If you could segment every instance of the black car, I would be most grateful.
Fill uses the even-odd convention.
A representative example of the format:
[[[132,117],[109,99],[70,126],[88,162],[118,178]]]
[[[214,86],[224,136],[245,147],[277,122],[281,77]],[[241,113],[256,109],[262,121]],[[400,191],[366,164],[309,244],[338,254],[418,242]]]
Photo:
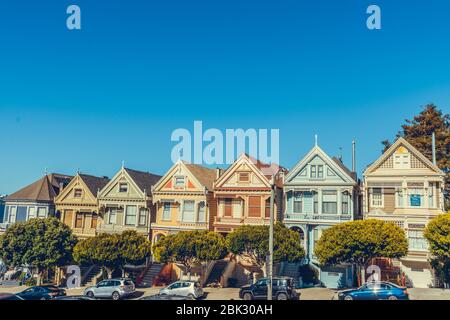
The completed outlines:
[[[300,295],[295,291],[294,281],[293,278],[285,277],[274,277],[272,281],[272,298],[278,300],[298,300]],[[239,294],[240,298],[245,300],[262,299],[267,299],[268,287],[269,278],[262,278],[255,283],[251,285],[246,285],[241,287]]]
[[[55,286],[50,285],[48,286],[35,286],[28,288],[25,290],[19,293],[17,293],[18,296],[25,300],[49,300],[59,296],[66,296],[66,291]]]
[[[157,295],[146,296],[139,299],[140,300],[196,300],[191,297],[186,296],[170,295],[165,295],[155,294]]]
[[[13,300],[25,300],[17,295],[9,293],[0,293],[0,301]]]

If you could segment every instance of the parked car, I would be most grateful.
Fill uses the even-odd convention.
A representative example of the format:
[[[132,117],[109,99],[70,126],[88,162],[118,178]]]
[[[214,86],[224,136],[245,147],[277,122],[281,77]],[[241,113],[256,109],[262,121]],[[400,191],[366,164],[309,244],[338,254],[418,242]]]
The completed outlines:
[[[19,293],[17,293],[18,296],[25,300],[49,300],[59,296],[63,296],[67,295],[65,290],[52,285],[48,285],[46,286],[36,286],[30,287]]]
[[[364,285],[360,287],[355,289],[345,290],[338,292],[338,299],[341,300],[409,300],[409,295],[406,287],[401,287],[395,284],[388,282],[371,282]]]
[[[175,295],[167,295],[155,294],[157,295],[146,296],[139,299],[140,300],[194,300],[194,298],[192,297],[183,296]]]
[[[191,298],[196,299],[200,298],[204,296],[204,292],[199,282],[195,281],[177,281],[160,290],[159,295],[176,296],[182,296]]]
[[[81,301],[85,301],[96,300],[95,298],[91,298],[87,296],[79,295],[76,295],[72,296],[63,296],[54,298],[53,300],[69,300],[74,301],[78,300]]]
[[[119,278],[115,279],[110,279],[104,280],[100,282],[95,286],[89,287],[84,290],[84,295],[90,298],[111,298],[114,300],[118,300],[125,297],[129,296],[135,293],[135,285],[133,281],[127,278]]]
[[[287,277],[274,277],[272,280],[272,295],[273,299],[280,300],[299,300],[300,294],[296,292],[295,288],[294,279]],[[239,298],[246,300],[263,299],[267,299],[269,278],[261,278],[256,283],[249,285],[242,286],[239,293]]]
[[[24,299],[17,295],[9,293],[0,293],[0,301],[7,300],[24,300]]]

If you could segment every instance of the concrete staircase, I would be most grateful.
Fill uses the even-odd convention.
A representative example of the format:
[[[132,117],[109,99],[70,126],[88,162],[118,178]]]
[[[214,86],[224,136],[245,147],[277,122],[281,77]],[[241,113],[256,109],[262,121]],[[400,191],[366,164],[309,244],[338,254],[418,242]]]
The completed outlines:
[[[161,271],[163,267],[163,264],[157,263],[153,263],[147,271],[143,277],[140,283],[140,286],[143,287],[151,287],[153,284],[153,280],[158,276]]]
[[[96,283],[97,278],[101,275],[101,268],[98,266],[93,266],[83,278],[82,281],[81,285],[84,286],[94,286]]]
[[[208,278],[204,284],[204,286],[208,286],[210,284],[216,283],[220,283],[221,277],[222,276],[224,271],[228,264],[228,262],[224,260],[218,260],[214,265],[208,277]]]

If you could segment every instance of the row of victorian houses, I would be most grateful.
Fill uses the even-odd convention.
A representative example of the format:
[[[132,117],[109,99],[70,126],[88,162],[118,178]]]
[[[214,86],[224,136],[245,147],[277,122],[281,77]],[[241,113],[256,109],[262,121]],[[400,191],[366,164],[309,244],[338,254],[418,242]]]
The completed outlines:
[[[271,186],[275,185],[275,219],[299,233],[299,238],[307,254],[302,265],[308,265],[315,271],[320,282],[332,288],[352,286],[354,272],[351,266],[320,267],[314,255],[314,246],[324,230],[338,223],[360,219],[374,218],[393,222],[404,229],[409,242],[409,254],[399,261],[388,263],[387,269],[397,265],[415,287],[428,287],[434,284],[433,272],[428,261],[430,257],[423,231],[430,220],[444,211],[444,174],[439,168],[404,139],[400,138],[378,159],[365,169],[362,181],[356,176],[353,153],[352,170],[348,169],[340,159],[330,157],[316,144],[290,171],[277,165],[268,166],[244,154],[225,170],[208,168],[179,161],[172,166],[164,176],[133,170],[123,167],[111,179],[78,173],[74,176],[50,174],[3,199],[5,208],[1,229],[5,229],[14,222],[51,216],[59,217],[79,238],[88,237],[104,232],[110,233],[133,229],[146,236],[154,243],[166,235],[185,230],[211,230],[225,235],[241,225],[267,225],[269,221]],[[277,269],[279,273],[296,277],[300,266],[286,264]],[[227,273],[227,277],[237,277],[223,261],[219,274]],[[209,272],[218,273],[211,265]]]

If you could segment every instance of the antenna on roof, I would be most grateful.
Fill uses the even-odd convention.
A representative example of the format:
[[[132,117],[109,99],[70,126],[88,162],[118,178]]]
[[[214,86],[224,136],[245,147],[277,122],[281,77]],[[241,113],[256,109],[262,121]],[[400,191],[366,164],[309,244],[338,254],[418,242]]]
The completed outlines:
[[[315,134],[315,144],[316,148],[318,145],[318,136],[319,135]]]
[[[80,170],[81,169],[77,168],[77,172],[75,173],[80,174]]]
[[[45,167],[44,172],[47,177],[48,174],[47,167]]]
[[[126,167],[125,166],[125,162],[126,161],[122,160],[122,168]]]
[[[341,147],[339,147],[339,159],[342,163],[343,161],[343,156],[342,152],[343,148]]]

